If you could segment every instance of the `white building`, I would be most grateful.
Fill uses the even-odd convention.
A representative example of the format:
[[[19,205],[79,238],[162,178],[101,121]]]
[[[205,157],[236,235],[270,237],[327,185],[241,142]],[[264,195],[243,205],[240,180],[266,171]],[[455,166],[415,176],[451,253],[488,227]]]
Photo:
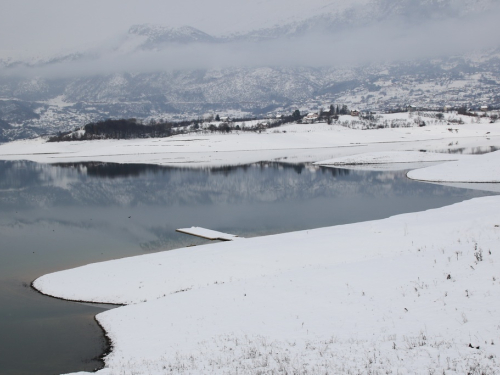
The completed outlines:
[[[310,113],[304,117],[302,121],[305,123],[313,123],[317,121],[319,117],[320,116],[316,113]]]

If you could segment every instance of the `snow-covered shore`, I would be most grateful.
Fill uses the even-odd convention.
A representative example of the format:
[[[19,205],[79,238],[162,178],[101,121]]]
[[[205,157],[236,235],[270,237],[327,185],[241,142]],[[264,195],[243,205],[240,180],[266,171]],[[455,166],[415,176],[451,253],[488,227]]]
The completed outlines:
[[[435,153],[404,151],[392,151],[388,152],[381,152],[365,153],[349,156],[340,157],[318,162],[314,164],[342,168],[355,168],[361,166],[365,169],[369,169],[376,170],[382,167],[396,169],[407,169],[412,168],[414,164],[419,165],[418,169],[413,170],[407,173],[407,176],[412,179],[431,182],[470,183],[500,183],[500,151],[493,152],[482,155],[468,155]],[[423,167],[425,163],[439,164]]]
[[[407,173],[408,177],[415,180],[434,182],[465,183],[475,184],[480,183],[500,183],[500,151],[493,152],[482,155],[468,155],[402,151],[393,151],[391,152],[382,152],[364,153],[356,155],[340,157],[315,163],[315,164],[340,168],[353,168],[360,167],[373,170],[382,169],[403,169],[418,168]],[[437,164],[439,165],[424,166],[424,165]]]
[[[496,151],[485,155],[475,155],[467,159],[463,159],[434,166],[411,171],[406,175],[411,179],[435,182],[478,183],[500,183],[500,151]]]
[[[500,372],[500,271],[500,196],[475,199],[439,209],[396,216],[382,220],[219,243],[93,264],[40,277],[32,283],[40,292],[64,299],[127,304],[96,316],[113,342],[113,349],[106,359],[106,367],[97,374],[253,374],[257,373],[428,374],[495,374]],[[437,154],[446,147],[488,147],[500,140],[500,127],[496,124],[460,125],[458,133],[439,126],[361,131],[323,124],[309,126],[291,125],[279,129],[282,133],[193,136],[179,136],[163,140],[97,141],[83,146],[82,142],[51,144],[34,141],[18,142],[0,146],[0,159],[26,158],[42,162],[108,161],[200,166],[235,164],[263,160],[302,161],[328,160],[320,164],[335,164],[331,159],[349,156],[351,162],[374,160],[405,165],[412,163],[448,161],[439,165],[411,172],[425,180],[441,175],[461,177],[453,181],[477,182],[474,170],[486,176],[497,161],[499,152],[483,155]],[[421,149],[434,152],[412,152]]]
[[[69,299],[130,304],[96,316],[114,343],[113,351],[106,359],[106,367],[98,374],[231,373],[255,374],[259,371],[298,373],[430,373],[498,373],[500,297],[499,249],[500,239],[500,197],[487,197],[425,212],[401,215],[382,220],[195,247],[95,264],[44,276],[34,281],[34,286],[46,294]]]
[[[98,162],[137,163],[191,167],[205,167],[242,164],[262,161],[311,162],[375,151],[417,151],[423,149],[430,151],[442,152],[451,149],[500,146],[500,125],[493,124],[433,125],[422,127],[377,129],[373,130],[360,130],[347,128],[342,126],[318,123],[307,125],[291,124],[257,133],[249,132],[235,132],[228,134],[199,134],[179,135],[167,138],[162,138],[60,142],[47,142],[42,139],[27,140],[12,142],[0,145],[0,160],[29,160],[42,163],[68,163],[93,161]]]

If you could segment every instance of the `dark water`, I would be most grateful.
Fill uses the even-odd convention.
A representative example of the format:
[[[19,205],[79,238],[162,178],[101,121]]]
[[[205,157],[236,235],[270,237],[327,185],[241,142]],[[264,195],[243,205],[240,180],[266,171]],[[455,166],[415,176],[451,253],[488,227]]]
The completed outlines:
[[[97,358],[105,348],[104,336],[92,318],[105,307],[66,302],[39,295],[28,287],[32,280],[44,274],[93,262],[204,243],[208,241],[174,232],[179,227],[198,226],[249,237],[388,217],[395,214],[439,207],[489,193],[422,183],[406,179],[405,172],[373,172],[270,163],[214,169],[182,169],[140,165],[125,165],[94,163],[50,166],[28,162],[0,162],[0,374],[53,374],[94,369],[102,364]]]

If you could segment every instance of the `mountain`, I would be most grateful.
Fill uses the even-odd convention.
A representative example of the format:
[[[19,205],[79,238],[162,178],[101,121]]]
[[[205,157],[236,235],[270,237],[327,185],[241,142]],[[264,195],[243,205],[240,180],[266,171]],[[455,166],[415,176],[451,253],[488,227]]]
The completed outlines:
[[[499,0],[359,0],[354,1],[319,2],[315,9],[302,9],[286,21],[277,18],[275,25],[232,34],[213,35],[189,26],[177,28],[153,25],[134,25],[120,40],[100,48],[34,59],[18,58],[0,60],[0,113],[0,118],[14,127],[3,129],[3,141],[72,129],[88,122],[113,117],[162,118],[173,120],[199,117],[208,112],[218,112],[244,116],[291,112],[295,109],[313,110],[334,103],[375,110],[393,109],[409,104],[436,109],[445,105],[460,106],[500,106],[500,52],[496,36]]]
[[[33,107],[28,104],[24,104],[18,101],[10,100],[2,100],[0,103],[0,118],[5,121],[14,122],[17,120],[25,121],[34,119],[38,119],[40,116],[33,111]]]
[[[172,43],[179,43],[183,44],[192,43],[210,43],[217,42],[217,38],[209,35],[208,34],[193,27],[185,26],[177,28],[173,28],[156,25],[149,25],[134,25],[127,31],[131,35],[143,36],[147,37],[142,46],[143,48],[152,47],[163,44]]]
[[[7,129],[11,129],[13,127],[10,124],[5,121],[0,119],[0,131],[3,130]]]
[[[483,14],[488,11],[498,9],[499,0],[361,0],[352,2],[351,6],[342,6],[343,2],[329,2],[319,9],[317,14],[291,22],[283,23],[278,22],[275,26],[255,29],[251,31],[220,36],[213,36],[195,28],[188,26],[173,28],[156,25],[140,25],[132,26],[129,30],[129,34],[147,36],[147,39],[143,46],[148,48],[167,43],[226,43],[244,41],[265,41],[274,39],[303,37],[312,33],[319,34],[333,34],[353,28],[391,22],[398,20],[407,25],[430,21],[428,20],[441,21],[457,18],[468,17]]]

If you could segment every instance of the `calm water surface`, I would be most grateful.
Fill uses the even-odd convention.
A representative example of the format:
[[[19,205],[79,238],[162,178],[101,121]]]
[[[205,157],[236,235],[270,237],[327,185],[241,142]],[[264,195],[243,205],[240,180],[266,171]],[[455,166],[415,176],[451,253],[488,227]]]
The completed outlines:
[[[207,241],[174,232],[179,227],[199,226],[248,237],[383,218],[396,214],[438,207],[491,193],[427,184],[406,179],[405,172],[373,172],[273,163],[262,163],[245,166],[213,169],[183,169],[141,165],[126,165],[95,163],[63,165],[46,165],[29,162],[0,162],[0,374],[55,374],[95,369],[101,365],[98,358],[105,348],[104,336],[92,318],[107,307],[66,302],[40,295],[28,287],[34,279],[46,273],[110,259],[207,243]]]

